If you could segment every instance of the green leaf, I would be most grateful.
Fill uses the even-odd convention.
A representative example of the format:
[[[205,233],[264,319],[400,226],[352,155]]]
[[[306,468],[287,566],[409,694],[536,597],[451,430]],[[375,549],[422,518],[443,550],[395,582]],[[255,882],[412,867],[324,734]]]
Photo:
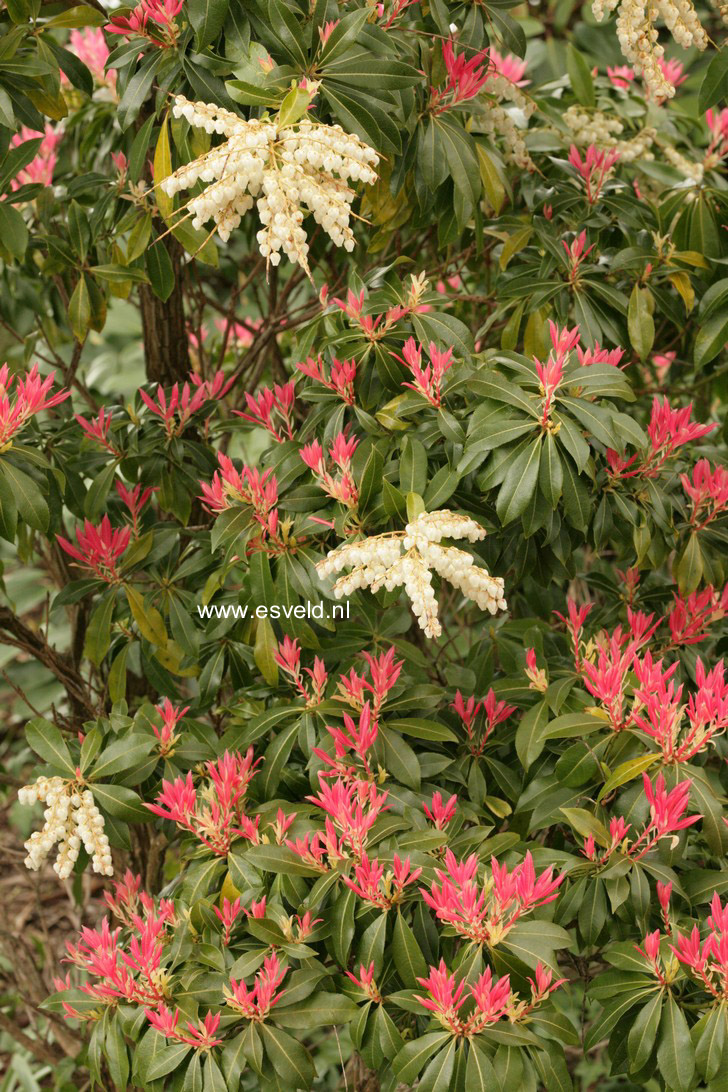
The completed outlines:
[[[277,1024],[296,1030],[309,1031],[313,1028],[322,1028],[338,1024],[348,1023],[357,1015],[358,1007],[351,999],[342,995],[320,992],[298,1003],[284,1007],[276,1006],[272,1017]]]
[[[560,807],[560,810],[573,828],[580,836],[585,838],[592,835],[598,844],[605,847],[611,844],[611,840],[606,828],[591,812],[581,808]]]
[[[242,750],[266,735],[274,727],[291,716],[300,716],[301,709],[294,706],[290,706],[282,708],[273,707],[253,717],[243,725],[235,724],[224,734],[220,742],[221,750]]]
[[[680,1092],[687,1092],[691,1085],[695,1066],[695,1053],[686,1019],[672,995],[668,994],[660,1023],[657,1059],[660,1072],[670,1088]]]
[[[455,356],[468,356],[473,350],[473,338],[467,326],[454,316],[435,312],[429,313],[415,313],[411,315],[411,320],[417,339],[422,342],[432,340],[442,347],[452,347]]]
[[[532,497],[538,481],[541,449],[541,435],[524,451],[514,459],[507,472],[499,493],[496,504],[496,510],[499,518],[504,526],[520,516],[526,509]]]
[[[621,1018],[625,1016],[628,1011],[642,1000],[646,1000],[654,991],[654,986],[650,985],[645,987],[637,988],[632,992],[621,994],[614,1000],[606,1003],[602,1011],[589,1027],[584,1044],[586,1050],[590,1051],[594,1046],[608,1035]]]
[[[578,101],[583,105],[589,107],[594,107],[596,102],[594,84],[589,65],[583,52],[576,48],[570,42],[567,47],[567,71],[572,89]]]
[[[129,822],[149,821],[149,812],[143,805],[141,799],[132,789],[122,785],[91,783],[89,787],[99,807],[116,818]]]
[[[563,501],[567,519],[578,530],[584,531],[588,527],[592,511],[589,493],[582,479],[569,459],[565,457],[562,461],[563,475]]]
[[[198,52],[202,51],[216,39],[222,29],[228,12],[229,0],[187,0],[186,11],[195,34],[195,47]]]
[[[469,1092],[491,1092],[499,1083],[490,1058],[483,1048],[478,1043],[477,1038],[470,1039],[466,1072],[466,1087]]]
[[[561,715],[548,723],[544,734],[546,739],[556,739],[587,735],[605,728],[608,722],[601,717],[591,715],[587,713],[574,713]]]
[[[110,667],[107,682],[109,692],[109,696],[112,702],[124,700],[126,696],[126,663],[129,649],[129,645],[125,645],[116,655]]]
[[[44,27],[72,28],[97,27],[103,26],[107,22],[108,16],[103,12],[87,6],[81,5],[66,10],[44,21]]]
[[[309,93],[296,87],[289,92],[284,99],[279,109],[278,124],[279,129],[294,125],[307,114],[311,99]]]
[[[628,1050],[631,1071],[636,1072],[644,1066],[652,1054],[661,1017],[663,1000],[663,992],[660,988],[652,999],[638,1012],[628,1036]]]
[[[549,707],[545,701],[541,701],[526,712],[523,716],[516,731],[515,742],[516,752],[524,770],[528,770],[531,765],[541,753],[545,744],[544,731],[548,721],[549,713]]]
[[[698,532],[692,532],[689,537],[688,542],[677,565],[676,578],[681,594],[687,594],[696,590],[703,576],[704,562]]]
[[[7,261],[14,259],[20,260],[24,255],[27,247],[29,236],[25,222],[21,214],[11,205],[6,201],[0,201],[0,255]]]
[[[495,1053],[494,1068],[499,1087],[505,1092],[519,1092],[522,1087],[523,1065],[523,1055],[521,1050],[515,1046],[500,1045]]]
[[[262,1023],[259,1028],[266,1054],[275,1070],[292,1089],[309,1088],[315,1078],[315,1070],[309,1053],[299,1042],[285,1032],[266,1023]]]
[[[650,307],[651,295],[649,289],[643,288],[636,282],[630,296],[628,311],[628,329],[631,343],[641,360],[645,360],[653,346],[655,334],[655,326]]]
[[[226,82],[225,86],[234,101],[244,105],[265,106],[273,106],[276,102],[278,93],[275,88],[260,87],[241,80],[235,79]]]
[[[0,534],[9,542],[14,542],[17,529],[18,510],[14,495],[7,478],[3,472],[3,463],[0,459]]]
[[[647,754],[624,762],[617,766],[606,781],[600,793],[600,799],[605,799],[616,789],[638,777],[656,763],[659,759],[659,755]]]
[[[94,478],[84,500],[84,515],[92,521],[104,511],[107,498],[114,481],[116,473],[116,462],[111,462]]]
[[[481,144],[477,142],[476,149],[481,180],[488,202],[496,215],[500,213],[506,201],[506,190],[498,170],[490,154]]]
[[[298,734],[299,728],[298,722],[297,722],[281,730],[275,738],[269,745],[264,754],[263,768],[260,774],[262,798],[266,800],[274,798],[282,771],[289,759]]]
[[[77,341],[83,342],[88,332],[91,321],[91,301],[89,289],[85,274],[82,273],[79,277],[68,304],[68,316],[71,329]]]
[[[256,622],[256,630],[254,650],[254,658],[256,664],[267,683],[272,686],[276,686],[278,679],[278,667],[275,657],[278,645],[276,635],[271,623],[267,617],[257,617]]]
[[[398,911],[395,923],[392,940],[392,955],[399,975],[406,987],[417,988],[417,977],[427,977],[427,963],[421,951],[410,926],[404,920],[402,913]]]
[[[400,1083],[409,1085],[413,1083],[425,1064],[446,1041],[451,1038],[450,1032],[442,1031],[429,1033],[407,1043],[394,1059],[393,1066],[394,1071],[398,1078]]]
[[[182,1092],[203,1092],[202,1058],[202,1054],[196,1051],[191,1058],[186,1070]]]
[[[539,1051],[534,1051],[532,1056],[542,1081],[546,1092],[572,1092],[573,1085],[562,1049],[555,1044],[549,1044]]]
[[[693,1029],[692,1039],[696,1040],[695,1033],[700,1025],[703,1025],[696,1043],[696,1063],[698,1071],[706,1081],[710,1081],[718,1074],[723,1056],[728,1028],[728,1020],[724,1004],[710,1010]]]
[[[125,585],[124,590],[134,620],[144,638],[151,643],[163,647],[167,646],[168,638],[161,614],[155,607],[146,605],[143,596],[130,585]]]
[[[369,508],[371,500],[376,496],[382,485],[383,456],[377,447],[371,447],[359,484],[359,510],[363,512]]]
[[[403,718],[387,722],[387,728],[424,740],[436,742],[457,742],[457,736],[448,728],[439,722],[420,718]]]
[[[27,742],[33,751],[53,768],[71,777],[75,776],[75,765],[72,760],[70,752],[58,728],[40,716],[32,720],[26,725],[25,734]]]
[[[728,98],[728,49],[724,47],[715,54],[706,71],[700,88],[698,110],[701,115],[706,111],[716,105],[723,99]]]
[[[579,930],[586,944],[595,944],[606,921],[607,915],[607,904],[604,883],[601,879],[594,878],[587,885],[579,907],[578,916]]]
[[[375,976],[379,974],[383,963],[388,916],[386,912],[381,912],[365,930],[361,938],[357,955],[357,962],[367,967],[373,962]]]
[[[425,491],[427,484],[427,455],[423,444],[415,438],[408,435],[404,439],[400,461],[400,489],[404,494],[415,493],[422,495]]]
[[[692,767],[688,770],[692,781],[691,790],[692,810],[702,814],[702,833],[712,852],[718,856],[725,856],[728,849],[728,829],[723,821],[724,809],[708,776],[708,770],[701,767]]]
[[[322,71],[325,85],[331,79],[350,85],[354,88],[361,87],[382,90],[401,90],[418,84],[422,78],[415,68],[390,56],[383,58],[378,56],[373,51],[351,50],[333,60],[328,61]],[[302,54],[303,64],[307,63]]]
[[[289,875],[308,876],[319,876],[318,870],[311,868],[302,862],[300,857],[284,846],[260,844],[252,847],[242,854],[240,854],[247,863],[261,870]],[[238,856],[238,850],[233,855]]]
[[[172,263],[164,242],[158,237],[147,250],[145,257],[146,267],[152,289],[156,296],[164,302],[169,298],[174,288],[175,281]]]
[[[157,1080],[176,1070],[192,1048],[188,1045],[179,1043],[167,1047],[161,1051],[147,1069],[145,1077],[145,1083],[153,1080]]]
[[[563,467],[553,435],[549,432],[545,437],[539,468],[539,483],[542,494],[550,505],[552,509],[556,509],[563,490]]]
[[[203,1092],[228,1092],[228,1087],[215,1058],[209,1053],[204,1064],[204,1075]]]
[[[174,199],[166,194],[161,185],[163,181],[171,175],[173,171],[169,133],[169,126],[168,115],[166,113],[160,129],[155,150],[153,168],[155,198],[160,214],[165,221],[169,221],[174,212]]]
[[[137,766],[142,766],[157,742],[155,737],[137,732],[132,732],[120,738],[113,739],[100,753],[92,771],[91,780],[104,780],[120,772],[131,773]]]
[[[386,154],[401,152],[402,144],[400,131],[386,111],[375,105],[373,99],[364,92],[358,93],[352,85],[326,78],[322,83],[321,89],[329,103],[332,112],[347,131],[355,134],[375,148]]]
[[[440,131],[440,143],[452,177],[455,192],[454,208],[458,227],[461,231],[472,215],[481,193],[480,163],[475,151],[475,143],[458,122],[443,114],[435,119]]]
[[[701,324],[696,337],[693,356],[695,367],[701,368],[715,358],[720,352],[728,340],[728,313],[719,311]],[[728,47],[724,52],[728,55]]]
[[[123,132],[134,122],[152,86],[155,74],[164,59],[164,50],[153,50],[151,54],[147,54],[127,85],[116,111],[116,117]]]
[[[418,760],[414,751],[402,738],[399,734],[393,733],[384,727],[379,728],[379,738],[384,748],[384,766],[394,776],[395,780],[415,791],[419,791],[420,783],[420,769]]]
[[[115,605],[115,595],[107,594],[96,604],[89,620],[84,640],[84,654],[96,668],[100,665],[109,648],[111,636],[111,622]]]
[[[76,201],[72,199],[68,208],[68,226],[69,236],[75,255],[83,264],[87,256],[91,236],[89,223],[85,212]]]
[[[330,941],[335,958],[342,967],[346,968],[352,940],[355,932],[354,917],[356,902],[356,895],[349,887],[341,891],[330,912],[330,922],[331,926]]]
[[[105,1055],[111,1077],[116,1088],[121,1089],[126,1088],[129,1075],[129,1059],[125,1042],[118,1018],[113,1018],[110,1023],[105,1038]]]
[[[134,137],[129,155],[128,178],[134,183],[138,182],[146,165],[148,148],[156,118],[153,113],[141,126]]]
[[[438,470],[431,479],[425,491],[423,498],[427,509],[431,511],[441,508],[457,489],[460,479],[459,473],[451,469],[449,465],[445,465]]]
[[[417,1087],[420,1092],[450,1092],[455,1061],[456,1039],[452,1039],[428,1065]]]
[[[508,933],[502,944],[522,962],[534,970],[539,962],[555,971],[557,969],[554,951],[571,946],[570,934],[561,927],[552,923],[543,921],[520,921]]]

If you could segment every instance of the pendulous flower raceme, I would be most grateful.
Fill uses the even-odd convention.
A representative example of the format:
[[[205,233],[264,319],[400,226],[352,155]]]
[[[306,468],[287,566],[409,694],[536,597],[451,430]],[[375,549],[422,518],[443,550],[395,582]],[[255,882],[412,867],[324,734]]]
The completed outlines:
[[[174,172],[159,184],[168,198],[201,182],[206,185],[201,194],[191,197],[186,206],[197,229],[212,218],[220,238],[226,242],[245,214],[255,205],[263,228],[256,234],[260,251],[270,265],[278,266],[282,253],[309,273],[307,235],[301,223],[309,212],[336,245],[353,251],[354,237],[350,226],[351,206],[356,193],[346,182],[376,183],[379,156],[372,148],[339,127],[317,123],[305,118],[294,125],[283,125],[277,118],[245,119],[223,108],[177,96],[173,108],[174,117],[184,117],[191,126],[224,136],[225,141]]]
[[[691,0],[592,0],[592,11],[597,21],[601,22],[605,15],[618,9],[617,24],[617,34],[623,55],[642,76],[646,86],[656,99],[671,98],[675,92],[675,87],[666,76],[660,63],[664,55],[664,48],[658,41],[657,19],[661,17],[676,42],[686,50],[692,46],[699,50],[705,50],[708,44],[708,37],[700,22]]]
[[[95,802],[92,792],[77,781],[55,776],[49,778],[41,776],[33,783],[18,790],[18,799],[21,804],[31,806],[39,801],[46,804],[44,815],[45,822],[41,831],[34,832],[24,844],[28,854],[24,862],[30,870],[38,871],[57,842],[58,848],[54,870],[61,880],[70,876],[82,845],[91,858],[93,871],[108,876],[114,875],[109,841],[104,828],[104,820]]]
[[[383,587],[389,591],[403,585],[420,626],[428,638],[438,637],[442,631],[438,615],[438,605],[432,585],[433,570],[462,592],[464,596],[492,614],[507,608],[502,578],[492,578],[486,569],[475,564],[473,556],[455,547],[440,545],[443,539],[465,539],[472,543],[485,538],[485,530],[470,517],[444,509],[433,513],[423,512],[408,524],[403,532],[392,532],[370,537],[360,542],[347,543],[329,552],[326,558],[316,565],[322,578],[347,568],[353,570],[336,581],[332,592],[337,599],[350,594],[360,588],[369,588],[373,593]]]

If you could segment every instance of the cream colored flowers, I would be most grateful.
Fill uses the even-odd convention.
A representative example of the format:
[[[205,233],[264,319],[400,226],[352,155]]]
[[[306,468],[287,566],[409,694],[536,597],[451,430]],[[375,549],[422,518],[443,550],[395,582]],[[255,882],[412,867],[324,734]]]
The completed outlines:
[[[226,137],[225,141],[160,181],[161,189],[170,197],[202,181],[206,188],[186,203],[196,229],[213,219],[220,238],[226,242],[244,214],[256,206],[263,228],[256,234],[260,250],[267,263],[278,266],[282,253],[309,273],[307,235],[301,223],[309,212],[335,244],[351,251],[355,245],[350,220],[355,191],[347,185],[347,180],[374,184],[379,156],[374,150],[338,126],[323,125],[304,118],[295,125],[282,125],[274,118],[247,120],[225,109],[177,96],[173,108],[174,117],[184,117],[191,125]]]
[[[336,581],[333,591],[336,598],[341,598],[361,588],[369,588],[373,593],[384,586],[388,591],[402,585],[412,604],[412,609],[427,637],[438,637],[442,631],[438,616],[438,605],[432,585],[433,571],[460,590],[464,596],[492,614],[507,608],[502,578],[492,578],[485,568],[476,565],[472,555],[455,547],[440,545],[443,539],[464,539],[472,543],[485,538],[485,530],[469,517],[445,509],[431,513],[424,512],[408,524],[403,532],[393,532],[342,545],[329,553],[316,567],[322,577],[350,569],[349,573]]]
[[[32,806],[39,800],[47,805],[44,812],[45,823],[41,831],[34,832],[24,844],[28,854],[25,860],[26,868],[38,871],[57,842],[58,848],[54,869],[61,880],[69,876],[78,857],[82,844],[91,858],[93,871],[108,876],[114,875],[108,838],[104,828],[104,819],[96,805],[91,791],[80,787],[77,782],[57,776],[47,777],[40,776],[33,784],[22,787],[18,792],[18,799],[21,804]]]
[[[587,112],[576,106],[571,106],[562,114],[562,120],[570,131],[573,142],[580,146],[588,146],[593,144],[601,148],[610,148],[618,150],[621,163],[655,159],[650,149],[656,137],[656,129],[647,126],[627,140],[618,139],[624,128],[622,122],[597,110]]]
[[[664,48],[658,42],[657,20],[661,17],[677,44],[687,49],[693,46],[701,51],[707,47],[708,39],[692,4],[692,0],[592,0],[592,11],[597,21],[601,21],[605,16],[618,8],[617,25],[617,34],[623,54],[643,78],[652,95],[658,100],[670,98],[675,94],[675,88],[666,77],[660,63],[664,54]]]

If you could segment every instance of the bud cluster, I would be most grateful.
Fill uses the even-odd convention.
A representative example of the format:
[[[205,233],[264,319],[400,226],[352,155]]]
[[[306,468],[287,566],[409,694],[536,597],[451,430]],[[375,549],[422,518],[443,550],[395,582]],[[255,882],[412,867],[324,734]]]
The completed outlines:
[[[675,94],[675,87],[666,77],[660,62],[664,55],[664,47],[658,42],[659,34],[655,23],[660,16],[677,44],[687,49],[692,46],[703,51],[708,45],[708,38],[690,0],[593,0],[592,11],[597,21],[601,22],[606,14],[618,8],[617,25],[617,34],[623,55],[642,77],[647,88],[656,99],[669,99]]]
[[[452,546],[440,546],[442,538],[461,539],[476,542],[485,537],[484,529],[469,517],[446,510],[431,513],[424,512],[406,526],[405,531],[370,537],[362,542],[344,544],[332,551],[316,567],[323,578],[347,567],[353,571],[336,581],[333,591],[336,599],[351,594],[358,589],[368,587],[373,593],[383,587],[390,591],[403,585],[421,628],[429,638],[439,636],[442,631],[438,616],[438,605],[432,585],[433,570],[481,608],[495,614],[498,609],[506,609],[503,579],[491,577],[484,567],[475,565],[473,556]]]
[[[345,180],[375,183],[378,155],[373,149],[338,126],[318,125],[304,118],[295,128],[282,126],[273,118],[247,120],[217,106],[176,97],[173,109],[174,117],[184,117],[191,126],[224,136],[225,141],[173,173],[159,184],[169,198],[202,182],[206,187],[186,204],[196,229],[212,218],[221,239],[225,242],[255,203],[263,227],[257,234],[260,252],[274,266],[279,264],[282,251],[308,273],[308,242],[301,222],[309,211],[335,244],[351,252],[355,241],[349,224],[354,193]]]
[[[108,876],[113,875],[113,870],[109,841],[104,829],[104,820],[89,789],[82,790],[75,780],[68,780],[59,776],[47,777],[41,776],[32,784],[23,787],[17,792],[20,804],[31,806],[40,801],[47,805],[44,811],[45,824],[41,831],[35,831],[25,843],[28,855],[24,862],[29,869],[38,872],[54,845],[58,843],[57,857],[53,867],[59,878],[64,879],[70,875],[82,845],[91,858],[93,871]]]

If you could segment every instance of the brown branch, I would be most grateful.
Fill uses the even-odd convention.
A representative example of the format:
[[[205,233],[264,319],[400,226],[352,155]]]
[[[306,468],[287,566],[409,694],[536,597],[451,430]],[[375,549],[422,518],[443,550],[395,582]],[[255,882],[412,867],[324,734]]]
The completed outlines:
[[[40,1061],[56,1067],[63,1057],[52,1051],[41,1041],[32,1039],[13,1023],[5,1014],[0,1011],[0,1029],[3,1030],[23,1048],[29,1052]]]
[[[0,607],[0,643],[11,645],[23,651],[46,667],[63,685],[73,709],[82,719],[95,717],[96,711],[83,678],[64,655],[59,653],[48,644],[42,635],[33,630],[20,619],[13,611],[6,607]]]

